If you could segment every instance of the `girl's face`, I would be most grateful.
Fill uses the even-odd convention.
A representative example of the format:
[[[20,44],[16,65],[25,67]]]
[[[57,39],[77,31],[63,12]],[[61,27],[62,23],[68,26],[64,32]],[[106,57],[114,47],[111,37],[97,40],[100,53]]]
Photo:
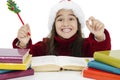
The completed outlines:
[[[61,37],[65,39],[69,39],[70,38],[75,34],[76,34],[76,33],[78,29],[77,19],[74,14],[72,10],[60,9],[62,10],[58,11],[57,16],[56,14],[55,26],[57,34]]]

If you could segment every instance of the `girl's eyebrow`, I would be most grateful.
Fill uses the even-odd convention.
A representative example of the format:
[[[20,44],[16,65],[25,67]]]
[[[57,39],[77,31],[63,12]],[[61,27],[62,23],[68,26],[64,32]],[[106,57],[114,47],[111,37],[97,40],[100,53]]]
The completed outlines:
[[[59,15],[57,15],[56,18],[60,17],[61,16],[63,15],[61,14]],[[68,14],[71,16],[76,17],[74,14]]]
[[[68,14],[74,17],[77,17],[73,14]]]
[[[58,15],[57,14],[56,19],[61,16],[63,15],[60,15],[62,14]]]

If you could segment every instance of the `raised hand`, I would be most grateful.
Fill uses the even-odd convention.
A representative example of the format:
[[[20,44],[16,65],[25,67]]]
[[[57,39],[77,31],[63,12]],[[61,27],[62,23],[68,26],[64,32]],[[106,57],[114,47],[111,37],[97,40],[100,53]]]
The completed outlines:
[[[19,43],[18,46],[22,48],[25,48],[27,45],[31,37],[32,36],[28,35],[28,32],[31,33],[30,30],[30,28],[28,24],[24,25],[18,30],[18,32],[17,38],[19,39]]]
[[[94,18],[95,17],[91,17],[86,21],[86,25],[90,31],[90,32],[94,34],[95,38],[99,41],[103,41],[105,37],[104,30],[104,24],[100,21]]]

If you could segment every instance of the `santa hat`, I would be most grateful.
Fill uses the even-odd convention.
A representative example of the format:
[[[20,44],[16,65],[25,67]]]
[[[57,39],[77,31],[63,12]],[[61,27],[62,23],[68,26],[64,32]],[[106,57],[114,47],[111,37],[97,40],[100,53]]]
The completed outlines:
[[[82,28],[84,27],[84,22],[85,20],[83,12],[78,4],[75,3],[70,0],[63,0],[61,1],[51,8],[51,9],[48,22],[49,30],[51,31],[53,25],[56,17],[57,12],[61,9],[71,9],[76,17],[77,17],[80,23]]]

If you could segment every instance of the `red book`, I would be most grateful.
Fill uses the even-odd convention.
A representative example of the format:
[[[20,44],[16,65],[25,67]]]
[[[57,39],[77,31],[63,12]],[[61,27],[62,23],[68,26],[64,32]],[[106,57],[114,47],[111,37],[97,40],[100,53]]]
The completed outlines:
[[[14,78],[22,77],[32,75],[34,75],[34,70],[31,68],[27,69],[29,70],[23,70],[13,71],[6,73],[0,74],[0,80],[4,80]]]
[[[120,75],[108,72],[96,69],[92,68],[87,68],[82,71],[83,77],[92,78],[96,80],[120,80]]]
[[[0,63],[23,63],[28,55],[29,53],[29,49],[16,49],[4,48],[0,48]]]

